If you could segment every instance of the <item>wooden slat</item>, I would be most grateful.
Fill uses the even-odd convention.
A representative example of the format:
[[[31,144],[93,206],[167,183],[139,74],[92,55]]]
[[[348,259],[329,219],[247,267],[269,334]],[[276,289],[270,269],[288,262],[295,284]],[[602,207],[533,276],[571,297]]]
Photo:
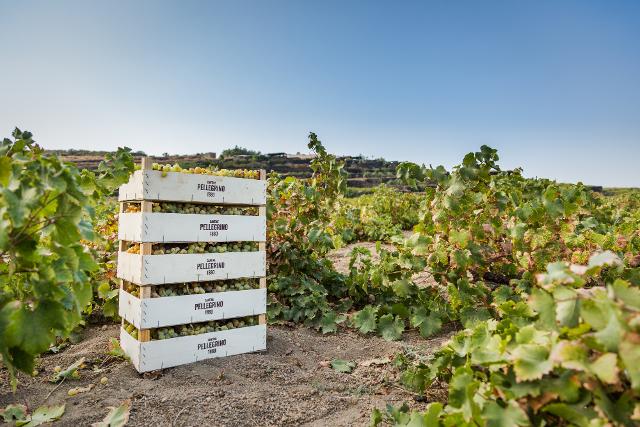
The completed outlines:
[[[140,170],[133,174],[128,183],[121,186],[119,190],[119,201],[141,201],[139,200],[214,204],[260,206],[266,203],[266,181],[264,180],[184,173],[178,172],[165,172],[150,170]]]
[[[183,214],[179,213],[124,213],[119,216],[118,229],[118,235],[121,240],[140,242],[259,242],[266,240],[266,217],[254,215]]]
[[[140,343],[140,353],[138,365],[138,371],[143,372],[176,366],[212,358],[223,357],[255,351],[261,351],[266,349],[266,327],[262,325],[251,326],[222,331],[173,338]]]
[[[122,326],[120,332],[120,345],[122,349],[129,358],[138,372],[142,372],[140,366],[141,354],[140,356],[141,348],[141,343],[137,340],[135,340]]]
[[[267,325],[266,308],[265,310],[265,314],[259,314],[259,325]],[[262,277],[264,278],[260,278],[260,289],[267,289],[267,284],[266,277]],[[266,206],[259,206],[259,216],[266,218]],[[266,242],[259,242],[259,251],[266,251]],[[266,180],[266,170],[262,169],[260,172],[260,180]],[[266,273],[266,267],[265,270]]]
[[[144,157],[142,160],[142,168],[140,168],[144,171],[152,170],[152,158],[150,157]],[[141,203],[141,211],[144,212],[152,212],[152,202],[144,200]]]
[[[144,170],[152,170],[152,165],[153,165],[152,161],[152,157],[146,156],[142,158],[141,163],[141,169]]]
[[[120,294],[123,292],[124,292],[124,281],[125,280],[121,279],[119,281],[120,286],[119,284]],[[124,329],[125,324],[124,326],[125,321],[124,317],[120,311],[119,309],[119,315],[122,316],[121,323],[121,328]],[[121,241],[118,243],[122,244],[123,242]]]
[[[265,276],[265,267],[266,253],[262,251],[254,251],[250,252],[237,252],[190,254],[167,254],[146,256],[124,252],[118,253],[117,277],[139,285],[155,285],[246,278],[257,278]],[[143,246],[152,244],[143,244],[141,250],[145,250]]]
[[[126,250],[126,245],[125,241],[121,240],[120,240],[118,245],[120,253]],[[119,203],[120,207],[119,212],[122,213],[124,213],[125,209],[125,202],[121,202]],[[122,288],[122,283],[121,286]]]
[[[139,329],[139,333],[138,337],[139,341],[143,342],[147,342],[151,340],[151,329]],[[148,286],[140,286],[140,298],[142,302],[146,299],[151,298],[151,288]]]
[[[142,342],[147,342],[151,340],[151,330],[147,329],[139,329],[138,339]],[[140,300],[143,301],[151,297],[151,288],[148,286],[140,286]],[[140,243],[140,255],[152,255],[152,243]],[[141,169],[144,171],[152,169],[152,161],[151,157],[143,157]],[[152,203],[148,201],[141,201],[141,212],[152,212]]]
[[[259,324],[262,325],[267,325],[266,308],[265,306],[265,313],[259,315]],[[261,278],[260,279],[260,289],[266,289],[267,287],[267,282],[265,277]]]
[[[173,296],[169,297],[158,297],[145,299],[145,304],[142,308],[142,300],[124,291],[120,292],[119,305],[120,315],[127,321],[139,329],[147,329],[227,319],[239,318],[264,314],[266,310],[266,289],[252,289],[248,290],[215,292],[209,293]]]

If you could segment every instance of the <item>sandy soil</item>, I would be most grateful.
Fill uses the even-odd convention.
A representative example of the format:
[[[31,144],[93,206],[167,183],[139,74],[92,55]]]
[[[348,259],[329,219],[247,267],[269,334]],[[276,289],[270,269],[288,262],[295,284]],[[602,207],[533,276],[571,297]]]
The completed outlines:
[[[126,399],[133,401],[129,425],[180,426],[205,425],[233,426],[274,425],[344,426],[367,425],[372,408],[405,402],[419,409],[427,402],[416,402],[412,394],[399,388],[395,380],[398,374],[392,363],[383,363],[404,350],[428,353],[438,348],[449,335],[443,334],[430,340],[423,340],[409,332],[401,342],[387,342],[378,337],[364,336],[348,331],[326,336],[302,327],[270,327],[268,331],[268,351],[210,360],[143,375],[138,374],[128,362],[107,355],[109,338],[118,336],[118,326],[90,327],[85,330],[83,340],[59,353],[44,355],[39,364],[38,377],[19,376],[20,383],[15,394],[10,391],[5,371],[1,373],[0,407],[13,403],[22,403],[33,409],[42,404],[66,404],[65,414],[56,425],[69,426],[84,426],[100,420],[106,415],[108,406],[117,406]],[[64,368],[81,357],[86,357],[86,367],[80,371],[80,379],[68,380],[57,386],[47,381],[57,364]],[[351,374],[337,373],[326,363],[337,358],[355,361],[359,364]],[[72,397],[67,396],[69,388],[97,384],[92,390]],[[105,386],[98,382],[103,375],[109,379]],[[443,397],[437,394],[429,397],[434,400]]]
[[[379,337],[362,335],[342,329],[336,334],[325,335],[302,327],[269,327],[266,352],[215,359],[141,375],[127,361],[107,355],[109,338],[119,336],[119,325],[89,326],[84,331],[82,340],[58,353],[43,355],[38,365],[39,374],[35,377],[20,375],[17,391],[11,393],[6,371],[0,369],[0,408],[12,403],[24,403],[32,410],[39,406],[66,403],[65,414],[55,425],[68,426],[84,426],[102,420],[111,406],[117,406],[127,399],[132,399],[130,426],[192,426],[199,425],[222,426],[350,426],[367,425],[373,408],[383,409],[387,403],[399,405],[405,402],[416,408],[422,408],[431,400],[442,400],[445,396],[444,391],[436,390],[425,399],[419,398],[397,386],[398,370],[389,361],[404,351],[425,354],[435,351],[451,335],[445,332],[427,341],[413,333],[406,333],[402,341],[388,342]],[[65,381],[58,385],[48,382],[56,366],[67,367],[81,357],[86,357],[86,367],[80,371],[80,379]],[[333,252],[330,257],[340,271],[348,270],[350,246]],[[337,358],[358,362],[355,370],[349,374],[336,372],[327,363]],[[68,389],[95,384],[92,390],[72,397],[68,396]],[[375,243],[360,244],[375,251]],[[109,379],[106,385],[99,384],[103,375]],[[425,285],[431,277],[424,273]]]

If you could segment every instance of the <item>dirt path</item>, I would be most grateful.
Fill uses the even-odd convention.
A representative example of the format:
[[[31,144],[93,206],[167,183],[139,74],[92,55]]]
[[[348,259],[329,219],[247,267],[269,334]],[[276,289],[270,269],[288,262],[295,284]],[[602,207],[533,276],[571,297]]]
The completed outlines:
[[[305,328],[270,327],[268,334],[268,351],[210,360],[165,370],[155,374],[139,375],[127,361],[106,357],[109,338],[118,336],[118,326],[90,327],[84,331],[84,340],[59,353],[44,355],[38,367],[39,375],[34,378],[21,376],[17,393],[11,394],[5,372],[0,372],[0,407],[13,403],[25,403],[32,409],[43,404],[66,404],[65,414],[56,425],[83,426],[100,420],[107,414],[107,406],[117,406],[126,399],[132,399],[130,426],[206,425],[227,426],[279,425],[342,426],[367,425],[372,408],[406,402],[418,408],[426,404],[414,402],[412,395],[391,384],[398,374],[392,363],[376,364],[374,359],[389,359],[406,348],[423,352],[433,351],[447,338],[446,334],[427,341],[409,333],[401,342],[387,342],[378,337],[364,336],[348,331],[326,336]],[[81,357],[86,357],[88,366],[80,371],[81,379],[65,381],[59,388],[47,381],[57,364],[64,368]],[[337,373],[326,362],[336,358],[356,361],[358,365],[352,374]],[[93,390],[71,397],[66,394],[70,388],[97,384]],[[103,375],[110,379],[105,386],[98,382]]]

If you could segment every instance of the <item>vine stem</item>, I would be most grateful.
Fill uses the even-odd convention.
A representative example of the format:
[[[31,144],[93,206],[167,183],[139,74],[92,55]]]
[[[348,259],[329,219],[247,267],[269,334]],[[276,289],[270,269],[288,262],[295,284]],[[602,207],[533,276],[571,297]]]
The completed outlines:
[[[63,384],[66,379],[66,377],[63,377],[62,381],[52,390],[48,393],[43,402],[43,403],[47,401],[50,396]]]
[[[179,417],[188,407],[189,406],[184,406],[177,414],[173,421],[172,425],[175,426],[177,421]]]
[[[31,226],[31,222],[36,218],[39,213],[51,203],[60,197],[65,193],[60,193],[52,199],[48,200],[52,192],[48,192],[44,197],[43,203],[36,211],[31,213],[25,224],[22,229],[12,240],[15,245],[15,239],[17,239]]]

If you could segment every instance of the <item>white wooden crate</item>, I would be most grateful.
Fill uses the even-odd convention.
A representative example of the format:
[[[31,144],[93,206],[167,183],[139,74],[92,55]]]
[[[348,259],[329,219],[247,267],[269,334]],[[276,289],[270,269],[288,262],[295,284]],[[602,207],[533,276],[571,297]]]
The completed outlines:
[[[258,216],[195,214],[159,213],[145,213],[140,212],[136,213],[119,213],[118,239],[133,242],[220,242],[243,241],[266,241],[266,216]]]
[[[176,366],[212,358],[223,357],[266,349],[266,325],[257,325],[222,331],[167,339],[142,342],[135,339],[121,327],[120,339],[121,347],[130,358],[139,373]]]
[[[264,277],[266,273],[266,251],[254,251],[252,252],[238,252],[191,254],[142,255],[123,252],[118,252],[117,277],[139,285],[156,285],[230,279]]]
[[[266,180],[261,180],[172,172],[167,172],[163,178],[161,171],[147,170],[138,170],[131,176],[130,181],[119,188],[119,201],[166,201],[247,205],[266,205]]]
[[[250,290],[234,291],[140,299],[120,289],[119,302],[119,315],[139,329],[146,329],[217,320],[257,315],[266,313],[266,289],[254,289]]]

